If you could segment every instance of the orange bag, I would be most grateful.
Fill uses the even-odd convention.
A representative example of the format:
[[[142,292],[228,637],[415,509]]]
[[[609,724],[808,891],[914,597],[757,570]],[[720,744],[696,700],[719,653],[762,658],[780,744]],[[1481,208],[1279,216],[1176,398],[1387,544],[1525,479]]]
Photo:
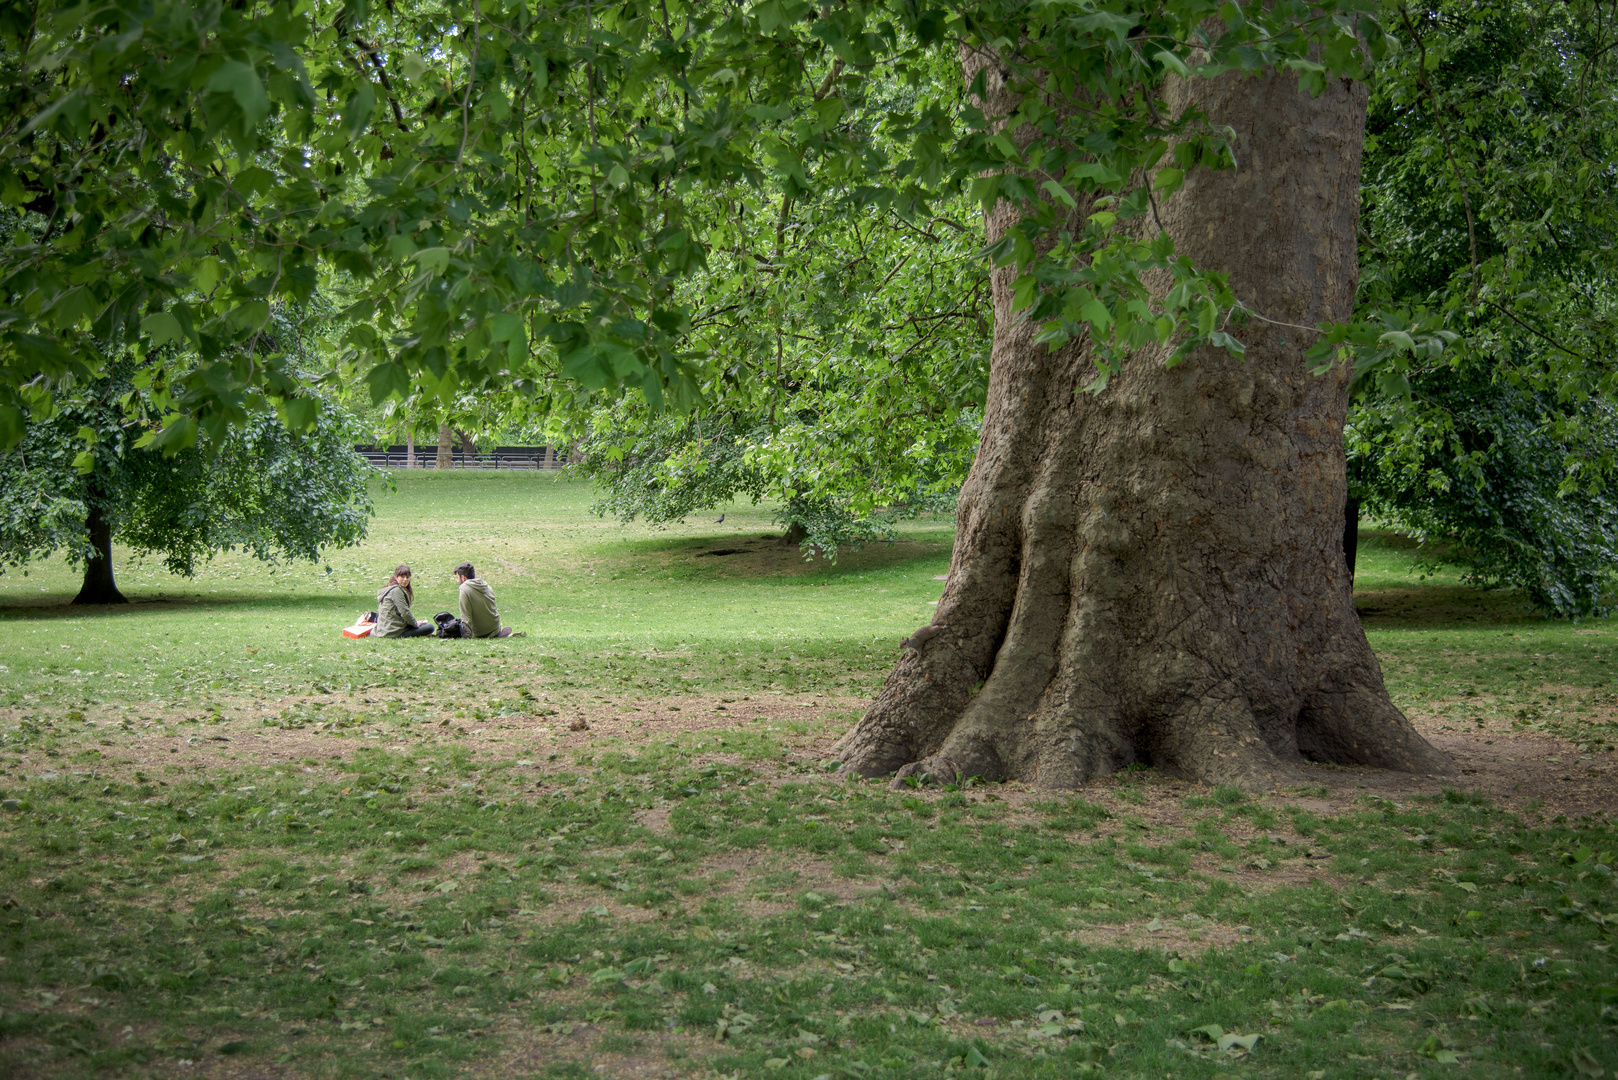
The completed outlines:
[[[342,633],[345,638],[362,638],[369,637],[376,624],[376,617],[374,613],[362,613],[358,618],[355,625],[343,629]]]

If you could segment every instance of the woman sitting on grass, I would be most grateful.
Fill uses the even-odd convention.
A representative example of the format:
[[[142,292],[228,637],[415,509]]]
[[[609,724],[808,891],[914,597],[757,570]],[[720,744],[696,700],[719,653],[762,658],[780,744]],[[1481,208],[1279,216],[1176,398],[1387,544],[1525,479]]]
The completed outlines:
[[[378,615],[376,627],[371,636],[389,638],[432,636],[436,628],[432,622],[415,620],[410,609],[413,593],[411,586],[412,571],[407,564],[400,564],[377,596]]]

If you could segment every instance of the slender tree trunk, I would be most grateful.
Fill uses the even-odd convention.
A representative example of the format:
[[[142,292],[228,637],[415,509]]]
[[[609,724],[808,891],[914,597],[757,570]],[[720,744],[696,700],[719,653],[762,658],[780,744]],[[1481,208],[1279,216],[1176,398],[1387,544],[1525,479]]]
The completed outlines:
[[[435,469],[443,470],[452,468],[453,464],[452,451],[453,447],[452,430],[447,423],[441,423],[439,427],[437,453],[435,464]]]
[[[463,467],[467,467],[469,462],[474,467],[477,463],[477,450],[472,437],[465,432],[457,430],[455,434],[460,444]]]
[[[407,441],[406,468],[408,469],[416,467],[416,457],[413,430],[406,430]]]
[[[71,603],[77,605],[106,604],[123,604],[128,602],[115,585],[111,549],[111,524],[102,507],[102,495],[92,475],[89,485],[88,499],[89,509],[86,526],[92,552],[86,560],[81,590]]]
[[[1261,788],[1292,777],[1303,759],[1431,772],[1449,768],[1392,703],[1352,605],[1344,551],[1346,370],[1313,377],[1304,353],[1314,334],[1261,321],[1242,328],[1246,360],[1208,349],[1170,370],[1159,353],[1137,352],[1100,395],[1079,392],[1095,371],[1087,345],[1076,343],[1053,352],[1033,342],[1039,329],[1011,311],[1013,267],[992,272],[995,327],[989,392],[978,454],[959,499],[953,565],[933,623],[911,638],[873,707],[839,747],[845,766],[865,775],[1013,778],[1062,789],[1134,763],[1152,764],[1189,778]],[[1170,86],[1168,106],[1179,111],[1193,94],[1214,123],[1236,129],[1237,170],[1195,172],[1158,213],[1180,250],[1204,268],[1226,272],[1245,303],[1271,320],[1308,326],[1349,316],[1355,291],[1357,192],[1366,95],[1363,85],[1336,81],[1317,99],[1300,92],[1293,75],[1237,75]],[[989,110],[1003,116],[1016,104],[989,65]],[[985,221],[991,243],[1015,220],[1016,208],[1002,203]]]

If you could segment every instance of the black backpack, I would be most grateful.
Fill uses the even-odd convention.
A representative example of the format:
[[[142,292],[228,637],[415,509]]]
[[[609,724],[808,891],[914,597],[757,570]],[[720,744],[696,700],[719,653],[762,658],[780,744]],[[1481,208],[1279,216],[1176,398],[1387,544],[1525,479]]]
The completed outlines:
[[[433,617],[433,621],[437,627],[436,636],[440,638],[465,638],[471,636],[469,630],[459,618],[448,612],[441,612]]]

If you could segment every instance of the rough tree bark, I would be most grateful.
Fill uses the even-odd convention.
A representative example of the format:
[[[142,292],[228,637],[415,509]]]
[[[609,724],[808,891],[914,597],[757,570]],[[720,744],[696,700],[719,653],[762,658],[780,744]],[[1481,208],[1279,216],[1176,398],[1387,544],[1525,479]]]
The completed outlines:
[[[1292,777],[1302,759],[1427,772],[1449,771],[1448,761],[1421,738],[1392,702],[1353,608],[1344,550],[1346,371],[1312,377],[1305,354],[1313,333],[1260,321],[1244,327],[1245,361],[1209,349],[1168,370],[1159,355],[1137,353],[1102,394],[1078,393],[1095,371],[1085,345],[1049,350],[1032,342],[1039,330],[1011,311],[1013,267],[992,273],[995,326],[990,385],[978,455],[959,499],[953,564],[934,622],[909,639],[875,704],[839,747],[845,766],[863,775],[1010,778],[1061,789],[1138,762],[1198,780],[1263,788]],[[1179,109],[1194,95],[1214,123],[1235,128],[1238,169],[1196,172],[1158,211],[1180,250],[1204,268],[1226,272],[1244,303],[1271,320],[1305,326],[1349,317],[1356,285],[1357,192],[1366,95],[1363,85],[1336,81],[1317,99],[1300,92],[1295,77],[1279,73],[1261,77],[1228,76],[1170,87],[1168,106]],[[988,108],[1002,116],[1015,104],[990,65]],[[1017,209],[1003,203],[985,219],[991,243],[1014,221]]]
[[[88,485],[87,498],[89,509],[85,523],[92,552],[86,559],[81,589],[72,602],[76,605],[105,604],[123,604],[128,602],[115,585],[111,549],[111,523],[104,511],[102,503],[104,496],[92,476]]]

